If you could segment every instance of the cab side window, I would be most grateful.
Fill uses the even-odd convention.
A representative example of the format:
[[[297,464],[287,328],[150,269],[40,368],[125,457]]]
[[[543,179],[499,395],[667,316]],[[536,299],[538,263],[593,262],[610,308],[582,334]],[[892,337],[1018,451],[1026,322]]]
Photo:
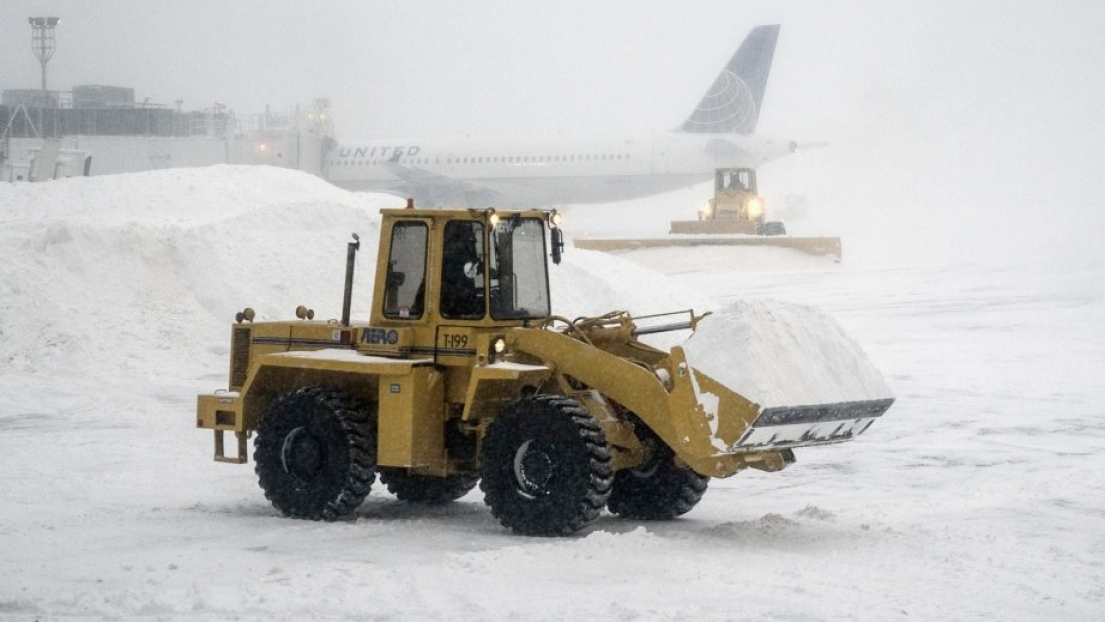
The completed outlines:
[[[384,295],[383,316],[394,319],[417,319],[423,315],[424,307],[428,228],[424,222],[397,222],[392,231],[390,251],[388,262]]]

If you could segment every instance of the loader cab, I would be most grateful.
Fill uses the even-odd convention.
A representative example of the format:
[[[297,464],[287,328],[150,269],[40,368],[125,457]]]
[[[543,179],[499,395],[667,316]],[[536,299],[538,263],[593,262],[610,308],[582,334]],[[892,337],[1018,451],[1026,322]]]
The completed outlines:
[[[757,195],[755,170],[747,168],[737,168],[733,169],[725,168],[715,170],[715,194],[745,192]]]
[[[492,321],[540,319],[549,316],[548,273],[545,259],[544,224],[540,218],[513,216],[508,218],[492,218],[487,222],[467,218],[445,220],[442,230],[442,248],[439,273],[440,281],[438,309],[442,318],[447,320]]]
[[[372,325],[410,326],[447,324],[477,326],[518,325],[525,321],[549,317],[550,311],[545,228],[550,215],[537,210],[498,215],[494,210],[383,210],[384,214],[377,278],[378,288],[372,311]]]

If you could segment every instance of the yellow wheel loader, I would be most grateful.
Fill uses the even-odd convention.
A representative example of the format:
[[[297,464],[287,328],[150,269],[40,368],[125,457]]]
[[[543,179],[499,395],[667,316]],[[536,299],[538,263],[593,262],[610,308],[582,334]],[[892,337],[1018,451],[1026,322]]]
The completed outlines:
[[[667,247],[721,246],[755,246],[789,248],[813,255],[833,255],[838,262],[843,254],[839,237],[796,237],[787,235],[784,222],[766,220],[764,200],[758,193],[755,169],[747,168],[721,168],[715,170],[714,195],[699,209],[697,220],[671,221],[669,236],[644,238],[575,238],[575,247],[603,251],[617,251]]]
[[[250,307],[238,313],[231,330],[229,389],[198,396],[196,427],[214,430],[214,459],[221,462],[247,463],[247,439],[252,435],[255,470],[265,495],[279,512],[294,518],[336,520],[355,511],[378,478],[400,500],[429,505],[457,500],[479,483],[492,515],[516,533],[542,536],[571,534],[594,520],[604,508],[625,519],[666,520],[687,513],[701,498],[711,477],[728,477],[748,467],[774,472],[793,462],[794,447],[842,442],[859,434],[889,407],[893,399],[764,408],[688,365],[681,346],[663,352],[637,339],[648,332],[694,328],[703,316],[684,310],[643,328],[626,311],[574,320],[551,314],[547,256],[559,264],[564,240],[556,211],[428,210],[384,209],[369,322],[349,321],[357,240],[348,243],[344,307],[341,320],[317,321],[311,308],[299,307],[296,320],[259,322]],[[224,434],[232,432],[237,451],[227,453]]]

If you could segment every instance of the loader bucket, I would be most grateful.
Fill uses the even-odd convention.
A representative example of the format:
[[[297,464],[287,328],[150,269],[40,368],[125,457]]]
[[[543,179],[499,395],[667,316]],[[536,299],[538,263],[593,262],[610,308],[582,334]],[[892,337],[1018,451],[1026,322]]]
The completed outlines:
[[[676,372],[671,381],[671,388],[664,399],[649,397],[629,406],[674,450],[679,459],[700,474],[712,477],[727,477],[749,467],[770,471],[782,469],[793,460],[793,448],[833,444],[850,440],[862,433],[889,408],[894,398],[862,399],[787,406],[764,406],[689,364],[682,346],[671,349],[668,361]]]
[[[696,331],[679,352],[692,370],[696,399],[707,420],[716,420],[712,425],[711,445],[723,454],[771,450],[843,442],[863,433],[894,401],[881,373],[871,364],[856,342],[846,335],[837,323],[817,308],[769,300],[736,302],[698,324]]]
[[[748,398],[725,386],[699,370],[695,370],[693,379],[697,400],[707,421],[712,421],[710,444],[721,454],[734,454],[777,450],[837,443],[850,440],[862,433],[893,404],[894,398],[861,399],[841,402],[802,405],[765,407],[753,403],[750,411]]]

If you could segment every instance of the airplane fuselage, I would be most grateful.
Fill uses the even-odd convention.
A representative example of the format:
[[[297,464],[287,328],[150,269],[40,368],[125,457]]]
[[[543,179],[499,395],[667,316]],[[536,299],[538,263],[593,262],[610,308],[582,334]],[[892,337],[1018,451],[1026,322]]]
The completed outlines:
[[[633,199],[678,189],[710,180],[717,168],[757,167],[770,160],[797,150],[794,141],[763,138],[754,133],[779,32],[779,25],[753,27],[679,130],[628,138],[554,136],[542,138],[469,138],[375,141],[332,148],[323,158],[323,175],[334,184],[351,190],[384,192],[415,199],[418,205],[519,208],[571,204],[603,203]]]
[[[755,167],[795,150],[792,141],[766,139],[755,135],[666,132],[632,138],[464,138],[421,140],[384,140],[334,147],[326,157],[324,175],[337,186],[356,191],[376,191],[414,198],[418,204],[429,207],[440,205],[492,205],[506,209],[548,205],[602,203],[632,199],[690,186],[711,179],[716,167]]]

